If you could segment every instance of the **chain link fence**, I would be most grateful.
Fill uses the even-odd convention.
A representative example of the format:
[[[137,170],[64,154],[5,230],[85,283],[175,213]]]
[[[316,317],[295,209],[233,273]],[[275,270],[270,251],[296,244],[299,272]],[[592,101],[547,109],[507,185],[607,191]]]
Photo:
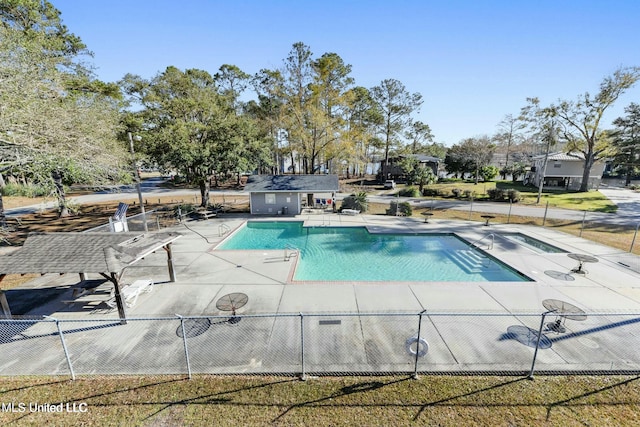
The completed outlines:
[[[172,210],[152,210],[142,213],[130,216],[126,218],[127,229],[132,232],[137,231],[158,231],[164,228],[173,226],[178,223],[179,219],[176,213]],[[113,232],[117,230],[122,231],[122,229],[118,229],[111,217],[109,223],[86,230],[84,232]]]
[[[297,314],[144,318],[129,319],[124,324],[116,319],[87,320],[37,319],[0,319],[0,375],[92,375],[117,374],[145,375],[168,374],[247,374],[292,376],[329,375],[432,374],[501,375],[570,374],[638,374],[640,368],[640,313],[586,313],[583,320],[577,321],[558,313],[422,313]]]
[[[419,212],[413,215],[421,218],[426,213],[430,216],[425,220],[434,219],[455,219],[467,221],[474,221],[489,225],[521,224],[535,226],[547,227],[583,238],[601,243],[631,253],[640,254],[640,223],[636,216],[597,212],[571,210],[552,206],[548,202],[538,205],[529,205],[521,203],[475,201],[471,199],[451,201],[416,199],[408,199]],[[575,209],[581,207],[576,204]]]

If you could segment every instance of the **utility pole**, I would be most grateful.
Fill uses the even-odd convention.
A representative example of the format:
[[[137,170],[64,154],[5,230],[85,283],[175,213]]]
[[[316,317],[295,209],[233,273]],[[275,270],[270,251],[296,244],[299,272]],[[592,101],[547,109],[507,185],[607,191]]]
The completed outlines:
[[[134,170],[134,175],[136,180],[136,184],[139,201],[140,205],[144,231],[148,233],[148,228],[146,218],[146,214],[141,189],[141,178],[140,173],[135,156],[132,132],[128,132],[128,136],[130,145],[130,150],[132,157],[133,164]],[[137,141],[141,140],[141,136],[136,136]]]
[[[544,160],[543,162],[540,181],[538,185],[538,192],[536,204],[540,203],[546,171],[547,163],[550,149],[551,145],[555,145],[555,122],[551,119],[550,125],[550,129],[548,134],[546,137],[547,142]]]

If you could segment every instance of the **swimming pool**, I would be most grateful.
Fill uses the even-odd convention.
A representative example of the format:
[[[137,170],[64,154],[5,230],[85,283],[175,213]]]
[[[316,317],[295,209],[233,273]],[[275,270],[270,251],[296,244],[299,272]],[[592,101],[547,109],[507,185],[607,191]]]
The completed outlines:
[[[530,281],[532,280],[476,248],[471,248],[468,243],[452,234],[372,234],[364,227],[304,227],[302,222],[279,222],[249,222],[219,245],[215,250],[267,250],[284,249],[288,246],[297,248],[300,254],[294,277],[295,281],[364,281],[371,282],[408,281],[413,282],[436,281]]]

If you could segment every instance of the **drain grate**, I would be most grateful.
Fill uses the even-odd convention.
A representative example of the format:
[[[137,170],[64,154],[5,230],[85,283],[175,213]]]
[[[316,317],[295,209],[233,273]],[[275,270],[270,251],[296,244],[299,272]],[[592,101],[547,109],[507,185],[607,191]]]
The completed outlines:
[[[341,324],[341,320],[320,320],[319,323],[319,325],[339,325]]]

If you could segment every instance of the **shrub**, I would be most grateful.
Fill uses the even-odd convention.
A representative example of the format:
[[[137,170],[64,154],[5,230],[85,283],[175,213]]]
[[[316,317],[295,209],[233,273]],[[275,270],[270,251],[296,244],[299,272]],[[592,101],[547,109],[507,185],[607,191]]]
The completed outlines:
[[[171,208],[173,212],[174,217],[176,217],[181,222],[182,218],[193,213],[196,209],[195,205],[191,203],[181,203]]]
[[[464,190],[463,194],[464,196],[464,198],[469,198],[474,197],[476,196],[476,192],[472,190]]]
[[[510,189],[508,190],[507,191],[507,198],[513,203],[515,203],[521,200],[521,195],[519,191],[514,189]]]
[[[402,214],[406,216],[412,216],[412,208],[409,202],[402,202],[398,205],[397,201],[392,201],[390,204],[390,208],[386,210],[386,214],[393,216],[398,213]]]
[[[398,194],[402,197],[419,197],[420,193],[418,189],[414,187],[411,186],[406,188],[399,191]]]
[[[10,183],[2,187],[1,191],[3,196],[12,197],[10,196],[21,197],[29,197],[33,198],[37,197],[46,196],[50,194],[44,187],[36,185],[30,184],[25,185],[17,184]]]
[[[490,200],[495,201],[503,201],[506,195],[505,190],[498,188],[495,188],[487,190],[487,194],[488,194]]]
[[[514,203],[519,201],[521,198],[520,192],[514,189],[510,189],[506,190],[498,188],[493,189],[486,190],[491,201],[510,201]]]
[[[460,188],[454,188],[450,191],[453,193],[454,197],[458,198],[461,197],[462,191]]]
[[[423,196],[432,197],[446,197],[447,195],[444,191],[440,189],[428,188],[424,188],[423,191]]]
[[[499,171],[499,170],[496,166],[490,165],[486,165],[488,166],[483,166],[480,171],[480,174],[485,182],[487,181],[491,181],[498,175]]]
[[[343,199],[340,210],[347,209],[351,209],[358,210],[363,213],[368,211],[368,206],[367,193],[363,191],[355,193],[348,196]]]

